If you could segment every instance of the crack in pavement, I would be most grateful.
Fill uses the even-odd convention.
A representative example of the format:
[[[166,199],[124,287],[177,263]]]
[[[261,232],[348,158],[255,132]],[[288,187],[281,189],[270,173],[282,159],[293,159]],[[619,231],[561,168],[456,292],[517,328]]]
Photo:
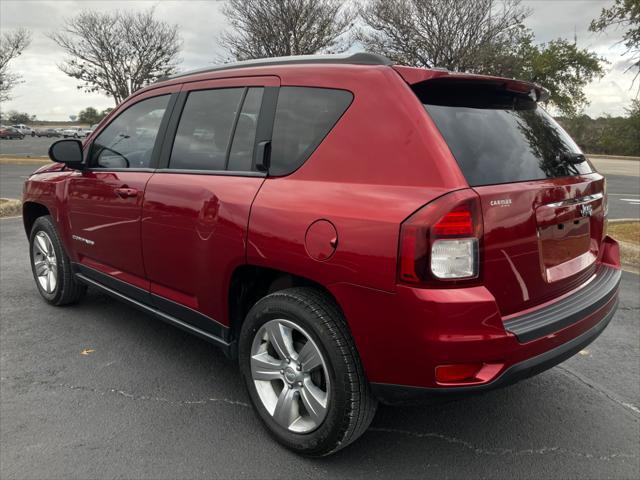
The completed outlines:
[[[431,438],[443,441],[447,443],[458,445],[466,448],[478,455],[500,456],[507,455],[512,456],[535,455],[542,455],[552,453],[577,457],[582,458],[608,461],[620,458],[637,458],[639,455],[624,453],[614,453],[607,455],[595,455],[566,449],[558,446],[548,447],[543,447],[535,449],[522,449],[518,450],[509,448],[499,448],[491,449],[479,447],[470,442],[457,438],[433,432],[429,432],[423,433],[406,430],[392,428],[372,427],[368,431],[396,434],[414,437],[415,438]]]
[[[625,401],[603,386],[591,380],[579,373],[563,365],[555,367],[567,376],[574,379],[605,397],[629,411],[635,416],[640,417],[640,408]]]
[[[596,455],[570,450],[556,446],[525,449],[497,448],[487,448],[479,447],[470,442],[454,437],[434,432],[419,432],[394,428],[378,427],[369,427],[369,432],[396,434],[418,438],[429,438],[439,440],[449,444],[460,446],[468,449],[479,455],[499,456],[506,455],[514,456],[533,455],[556,454],[569,455],[580,458],[610,461],[619,458],[638,458],[637,454],[619,453],[614,453],[607,455]],[[173,405],[200,405],[210,403],[220,403],[247,408],[251,407],[249,403],[226,398],[210,398],[199,400],[172,400],[165,397],[160,397],[132,394],[119,389],[112,388],[105,390],[100,390],[92,387],[80,386],[68,384],[58,384],[58,386],[75,391],[89,392],[102,396],[115,395],[134,400],[162,402]]]
[[[67,384],[58,384],[58,386],[71,390],[89,392],[104,396],[112,394],[121,396],[128,399],[146,401],[151,401],[165,403],[173,405],[196,405],[210,403],[221,403],[249,408],[250,404],[241,401],[225,398],[209,398],[198,400],[173,400],[163,397],[157,397],[132,394],[118,389],[112,388],[105,390],[100,390],[95,388],[83,386],[79,386]]]

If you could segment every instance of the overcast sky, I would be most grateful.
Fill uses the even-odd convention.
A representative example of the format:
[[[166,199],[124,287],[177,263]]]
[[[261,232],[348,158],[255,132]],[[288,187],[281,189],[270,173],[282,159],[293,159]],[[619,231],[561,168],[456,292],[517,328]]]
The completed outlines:
[[[23,27],[32,31],[32,42],[28,49],[11,64],[12,71],[22,75],[25,82],[14,89],[12,100],[1,105],[4,111],[15,109],[37,115],[38,119],[53,120],[68,120],[69,116],[88,106],[100,109],[113,106],[113,100],[103,95],[83,92],[77,88],[80,83],[62,73],[56,66],[65,55],[60,48],[45,35],[82,8],[104,11],[148,8],[155,5],[157,16],[163,20],[178,24],[184,41],[181,69],[186,70],[210,65],[224,54],[215,39],[227,26],[224,16],[220,13],[221,2],[201,0],[155,0],[129,1],[121,0],[99,1],[74,1],[0,0],[0,26],[2,31]],[[591,103],[586,112],[593,117],[608,113],[614,115],[623,114],[635,92],[631,87],[633,73],[623,73],[629,62],[621,56],[625,47],[616,44],[622,36],[622,31],[612,31],[606,34],[588,33],[589,22],[598,16],[601,9],[614,2],[597,0],[531,0],[522,2],[533,11],[526,23],[533,31],[538,42],[545,42],[559,37],[572,38],[576,33],[579,47],[592,49],[610,62],[606,67],[607,75],[586,88]]]

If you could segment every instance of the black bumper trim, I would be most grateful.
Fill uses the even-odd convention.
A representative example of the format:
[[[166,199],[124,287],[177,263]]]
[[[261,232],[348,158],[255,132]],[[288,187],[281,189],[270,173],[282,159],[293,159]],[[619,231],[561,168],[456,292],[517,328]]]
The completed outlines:
[[[616,299],[614,305],[599,322],[589,330],[569,341],[555,348],[511,366],[490,383],[470,386],[433,388],[377,383],[371,383],[371,388],[374,395],[384,404],[396,405],[425,403],[437,397],[463,395],[479,393],[510,385],[519,381],[530,377],[553,367],[574,355],[583,349],[597,338],[610,322],[617,310],[618,300]]]
[[[596,311],[611,300],[616,293],[621,277],[621,270],[602,265],[598,270],[594,279],[583,288],[563,299],[547,307],[511,319],[504,322],[504,328],[515,335],[520,343],[524,343],[540,338],[569,326],[577,322]]]

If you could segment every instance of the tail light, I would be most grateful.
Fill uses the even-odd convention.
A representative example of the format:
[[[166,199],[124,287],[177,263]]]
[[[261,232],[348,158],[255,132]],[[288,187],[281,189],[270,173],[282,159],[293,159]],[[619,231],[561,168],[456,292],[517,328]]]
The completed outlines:
[[[426,205],[404,221],[401,227],[399,253],[399,281],[403,283],[418,284],[427,284],[435,282],[457,282],[473,280],[479,276],[479,265],[480,243],[482,236],[482,221],[478,196],[471,190],[460,190],[444,196]]]

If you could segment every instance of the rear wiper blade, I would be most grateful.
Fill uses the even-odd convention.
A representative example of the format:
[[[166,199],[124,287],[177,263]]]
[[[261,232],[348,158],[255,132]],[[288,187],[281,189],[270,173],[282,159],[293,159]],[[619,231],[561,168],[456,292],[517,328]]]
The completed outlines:
[[[586,161],[586,157],[580,153],[567,152],[563,152],[556,155],[556,160],[560,162],[572,164],[578,164]]]

